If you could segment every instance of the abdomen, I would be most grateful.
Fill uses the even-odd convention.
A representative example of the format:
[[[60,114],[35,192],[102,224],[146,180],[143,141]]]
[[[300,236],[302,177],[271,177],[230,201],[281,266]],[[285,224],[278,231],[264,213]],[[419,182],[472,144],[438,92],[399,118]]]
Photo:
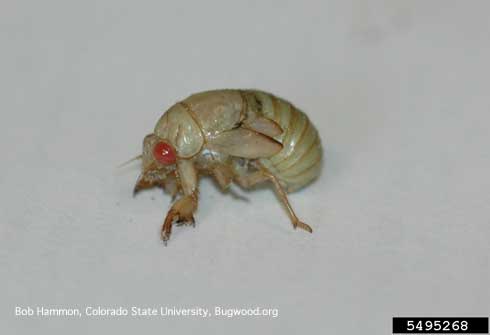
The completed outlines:
[[[314,180],[320,173],[322,161],[322,152],[321,141],[316,129],[305,114],[288,102],[282,99],[267,93],[258,91],[246,91],[247,95],[253,95],[254,99],[258,102],[258,112],[279,124],[283,130],[282,134],[274,138],[283,144],[283,149],[278,153],[271,157],[260,160],[263,166],[276,176],[289,192],[299,189]]]

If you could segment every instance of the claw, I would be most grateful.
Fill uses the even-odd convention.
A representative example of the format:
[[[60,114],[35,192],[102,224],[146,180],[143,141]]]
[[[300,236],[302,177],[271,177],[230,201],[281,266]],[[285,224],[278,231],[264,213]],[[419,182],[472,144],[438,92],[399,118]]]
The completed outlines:
[[[193,212],[194,212],[197,204],[195,198],[192,196],[187,196],[180,199],[175,203],[173,205],[167,214],[161,232],[161,237],[165,244],[169,240],[172,230],[172,226],[175,221],[177,225],[195,225],[195,220],[193,216]]]
[[[161,234],[161,238],[164,245],[167,246],[167,243],[170,237],[170,232],[168,232],[164,230],[162,230]]]
[[[161,230],[161,238],[165,245],[166,245],[168,240],[169,240],[171,234],[172,226],[175,216],[176,218],[176,213],[172,210],[168,212]]]
[[[296,221],[298,222],[294,222],[293,225],[294,229],[298,228],[298,227],[310,233],[314,232],[313,231],[312,228],[308,225],[300,221]]]
[[[195,226],[195,220],[192,214],[190,217],[180,216],[176,222],[177,226],[190,225],[192,225],[194,228]]]

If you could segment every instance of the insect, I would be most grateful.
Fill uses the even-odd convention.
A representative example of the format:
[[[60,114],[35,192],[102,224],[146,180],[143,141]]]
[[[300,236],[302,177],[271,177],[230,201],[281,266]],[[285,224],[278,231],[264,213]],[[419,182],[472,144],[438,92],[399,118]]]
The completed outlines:
[[[268,182],[273,185],[281,202],[286,208],[294,228],[300,228],[311,233],[313,228],[298,219],[287,198],[287,192],[292,192],[310,183],[319,175],[322,163],[322,151],[321,142],[317,131],[306,115],[287,101],[263,91],[225,89],[202,92],[194,94],[170,107],[159,119],[152,133],[146,136],[143,141],[143,153],[135,159],[142,159],[142,170],[134,188],[134,195],[141,189],[159,186],[172,195],[173,199],[180,195],[179,199],[173,203],[165,218],[161,232],[161,238],[166,243],[170,237],[173,223],[191,225],[195,225],[194,214],[198,205],[198,180],[201,175],[211,175],[224,191],[234,182],[246,190],[258,184]]]

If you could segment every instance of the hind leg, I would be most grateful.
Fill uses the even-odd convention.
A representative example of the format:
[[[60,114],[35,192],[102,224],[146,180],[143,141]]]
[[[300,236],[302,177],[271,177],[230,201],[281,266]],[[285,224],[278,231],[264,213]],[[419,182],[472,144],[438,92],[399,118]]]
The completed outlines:
[[[308,225],[301,221],[296,215],[287,197],[286,193],[276,177],[263,169],[247,174],[236,176],[234,180],[243,188],[250,188],[257,184],[262,183],[268,181],[272,182],[275,188],[276,192],[280,199],[282,204],[287,208],[288,214],[295,229],[298,227],[308,232],[312,233],[312,228]]]

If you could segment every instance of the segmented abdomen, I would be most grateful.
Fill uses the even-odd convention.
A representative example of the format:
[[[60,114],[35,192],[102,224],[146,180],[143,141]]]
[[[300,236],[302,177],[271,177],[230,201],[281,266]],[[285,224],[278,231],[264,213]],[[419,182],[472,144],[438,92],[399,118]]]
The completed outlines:
[[[260,160],[263,166],[276,176],[289,192],[299,189],[314,180],[320,173],[322,161],[322,153],[321,142],[317,131],[306,115],[288,102],[282,99],[267,93],[258,91],[249,91],[246,93],[252,93],[258,105],[258,111],[268,118],[273,120],[281,126],[283,133],[274,138],[283,144],[283,149],[278,153],[271,157]]]

